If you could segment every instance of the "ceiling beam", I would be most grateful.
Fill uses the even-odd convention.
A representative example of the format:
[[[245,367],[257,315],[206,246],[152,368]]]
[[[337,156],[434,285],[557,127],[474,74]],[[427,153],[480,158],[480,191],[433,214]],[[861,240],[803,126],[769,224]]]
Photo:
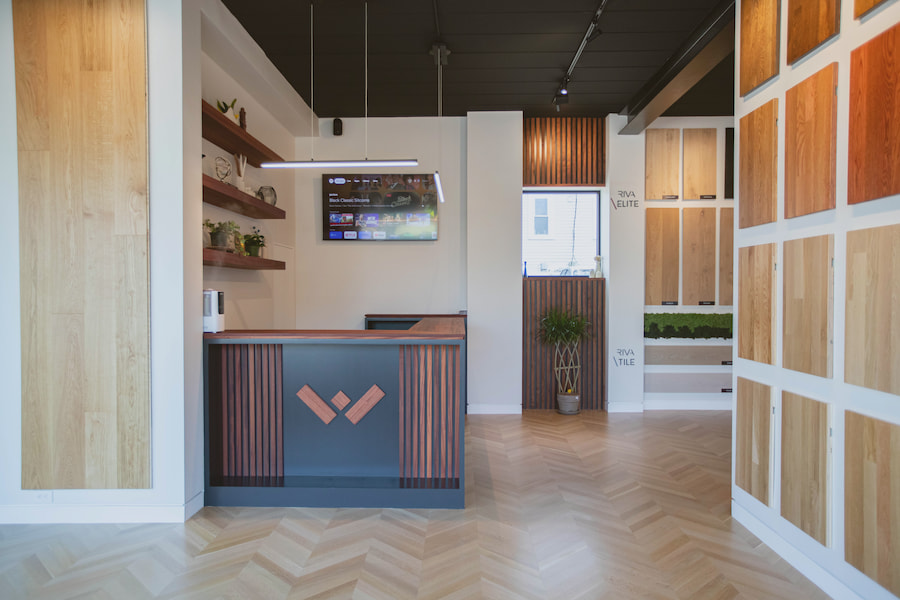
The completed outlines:
[[[734,0],[723,0],[694,32],[685,43],[641,89],[629,102],[621,112],[629,118],[627,124],[618,134],[635,135],[640,133],[715,67],[734,52],[735,20]]]

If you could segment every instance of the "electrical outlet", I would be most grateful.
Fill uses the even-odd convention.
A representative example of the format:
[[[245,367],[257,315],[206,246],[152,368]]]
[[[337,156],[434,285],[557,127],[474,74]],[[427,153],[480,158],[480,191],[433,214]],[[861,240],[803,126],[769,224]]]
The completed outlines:
[[[42,490],[36,492],[34,496],[34,503],[47,504],[52,503],[53,499],[53,492],[49,490]]]

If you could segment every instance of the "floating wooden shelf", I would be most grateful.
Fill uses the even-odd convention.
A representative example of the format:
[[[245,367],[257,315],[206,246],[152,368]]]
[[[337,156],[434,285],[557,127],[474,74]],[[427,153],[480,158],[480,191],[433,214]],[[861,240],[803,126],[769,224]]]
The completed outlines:
[[[215,266],[239,269],[252,270],[285,270],[285,262],[258,257],[244,256],[210,248],[204,248],[203,253],[203,264],[206,266]]]
[[[216,108],[202,100],[202,137],[233,154],[242,154],[247,157],[247,162],[254,167],[259,167],[262,162],[285,160],[272,150],[234,123]]]
[[[235,187],[204,174],[203,179],[203,201],[210,204],[256,219],[286,219],[285,211],[239,190]]]

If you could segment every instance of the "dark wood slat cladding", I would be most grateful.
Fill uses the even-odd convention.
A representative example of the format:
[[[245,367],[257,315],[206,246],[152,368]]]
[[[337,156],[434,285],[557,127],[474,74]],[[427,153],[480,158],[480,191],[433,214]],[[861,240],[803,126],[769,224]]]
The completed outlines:
[[[460,488],[461,456],[460,436],[461,430],[461,359],[459,346],[441,345],[401,345],[399,349],[400,356],[399,391],[400,397],[399,414],[400,440],[399,444],[400,484],[402,488],[427,488],[456,489]]]
[[[537,337],[541,317],[549,308],[558,307],[585,315],[591,324],[590,337],[583,341],[579,350],[582,364],[580,381],[582,409],[601,410],[606,406],[605,391],[605,324],[604,319],[605,279],[557,277],[523,278],[523,409],[556,409],[556,383],[553,371],[553,349],[541,343]]]
[[[605,127],[603,119],[590,117],[580,118],[559,117],[555,118],[524,118],[524,141],[523,186],[550,186],[583,185],[601,186],[605,184]]]
[[[210,479],[212,485],[230,485],[237,481],[245,485],[282,485],[284,473],[282,419],[282,346],[278,344],[229,344],[209,346],[209,393]]]

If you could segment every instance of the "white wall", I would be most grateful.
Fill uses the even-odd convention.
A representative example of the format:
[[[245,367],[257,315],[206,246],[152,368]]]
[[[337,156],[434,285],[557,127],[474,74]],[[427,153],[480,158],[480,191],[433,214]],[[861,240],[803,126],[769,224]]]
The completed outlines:
[[[467,171],[468,209],[467,223],[468,323],[468,405],[470,413],[520,413],[522,404],[522,280],[521,241],[523,120],[521,112],[469,112],[467,119]]]
[[[296,204],[292,216],[296,224],[296,292],[297,304],[296,327],[302,329],[357,329],[362,327],[365,313],[455,313],[466,308],[465,243],[466,192],[465,185],[465,120],[461,118],[368,118],[368,158],[418,158],[419,166],[400,169],[405,173],[430,173],[439,168],[446,201],[438,207],[439,237],[438,241],[380,242],[322,241],[322,174],[347,173],[339,169],[296,170]],[[357,118],[343,119],[343,136],[332,136],[332,119],[321,119],[321,135],[313,139],[312,149],[309,136],[296,139],[296,157],[307,160],[312,153],[315,159],[360,159],[366,157],[365,120]],[[392,173],[398,169],[352,169],[351,172]]]

